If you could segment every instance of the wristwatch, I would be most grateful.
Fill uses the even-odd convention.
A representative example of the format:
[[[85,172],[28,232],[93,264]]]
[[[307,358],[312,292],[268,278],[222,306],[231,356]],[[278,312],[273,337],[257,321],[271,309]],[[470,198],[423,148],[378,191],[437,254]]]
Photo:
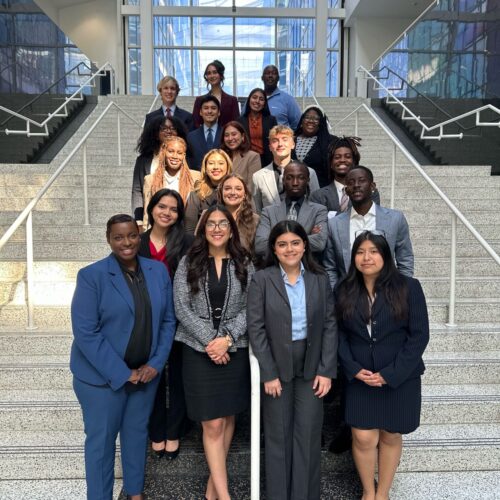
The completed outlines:
[[[227,342],[228,346],[228,348],[232,346],[233,344],[233,342],[231,336],[228,334],[226,334],[225,338]]]

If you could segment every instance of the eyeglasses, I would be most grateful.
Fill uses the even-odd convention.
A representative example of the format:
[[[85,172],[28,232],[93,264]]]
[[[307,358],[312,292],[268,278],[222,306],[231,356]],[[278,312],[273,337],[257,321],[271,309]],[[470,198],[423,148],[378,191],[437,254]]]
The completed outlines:
[[[370,234],[376,236],[381,236],[385,238],[386,238],[386,234],[385,231],[381,230],[357,230],[355,233],[355,238],[356,238],[361,235]]]
[[[224,220],[217,223],[213,221],[208,221],[206,224],[206,228],[211,231],[215,230],[217,228],[221,230],[227,230],[230,226],[230,224],[228,220]]]
[[[315,116],[311,116],[305,115],[307,116],[304,116],[303,120],[306,121],[313,123],[319,123],[321,119]]]

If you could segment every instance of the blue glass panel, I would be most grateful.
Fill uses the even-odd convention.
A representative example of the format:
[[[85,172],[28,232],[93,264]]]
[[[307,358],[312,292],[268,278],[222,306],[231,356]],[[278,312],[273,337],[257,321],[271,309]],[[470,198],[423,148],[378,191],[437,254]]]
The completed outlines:
[[[213,46],[218,47],[232,47],[233,43],[233,18],[194,17],[193,20],[193,45],[201,47]]]
[[[55,75],[57,75],[57,49],[53,48],[27,47],[17,47],[16,52],[16,84],[18,92],[31,93],[38,93],[51,85],[55,80]]]
[[[276,7],[291,8],[314,8],[316,5],[316,0],[276,0]]]
[[[129,93],[132,94],[142,94],[141,75],[141,49],[137,48],[132,48],[128,50],[129,83],[128,81]]]
[[[181,93],[185,95],[191,95],[191,83],[192,79],[191,70],[191,51],[184,49],[154,49],[154,81],[157,82],[166,75],[174,76],[177,80],[181,89]]]
[[[340,0],[328,0],[328,7],[331,8],[340,8],[341,6]]]
[[[232,0],[192,0],[192,6],[209,7],[232,7]]]
[[[156,6],[189,6],[190,4],[189,0],[154,0],[153,5]]]
[[[327,96],[334,97],[338,97],[338,67],[339,53],[336,51],[329,51],[327,58],[327,73],[326,77],[327,79],[326,86],[326,90]]]
[[[140,46],[140,16],[128,16],[128,46]]]
[[[276,0],[235,0],[235,6],[238,7],[264,7],[271,8],[275,7],[276,3]]]
[[[132,5],[140,5],[141,0],[125,0],[125,4]]]
[[[58,32],[57,28],[47,16],[43,14],[17,14],[14,16],[15,30],[15,42],[20,44],[56,46],[58,39]]]
[[[315,20],[311,19],[297,19],[277,18],[277,47],[281,49],[296,48],[314,48],[315,24]]]
[[[172,46],[176,47],[181,46],[190,46],[190,17],[178,17],[154,16],[153,26],[154,30],[154,46]]]
[[[71,94],[77,90],[91,75],[91,71],[82,64],[77,70],[74,70],[66,76],[66,85],[63,91]],[[80,63],[86,63],[88,67],[92,66],[89,60],[77,47],[66,47],[64,50],[64,70],[65,72],[69,71]],[[83,93],[90,94],[92,89],[86,87]]]
[[[335,19],[328,19],[327,30],[327,48],[338,48],[339,44],[339,35],[340,29],[339,31],[340,25],[339,20]]]
[[[262,87],[261,75],[264,67],[270,64],[275,64],[275,51],[264,51],[260,50],[256,51],[236,51],[235,53],[236,69],[237,91],[237,96],[247,96],[253,88]]]
[[[235,21],[235,47],[257,47],[270,48],[275,46],[275,19],[257,18],[237,18]]]
[[[225,67],[225,73],[224,90],[232,95],[234,82],[233,75],[233,52],[230,50],[193,50],[193,90],[195,95],[205,94],[207,91],[207,85],[203,76],[207,65],[216,59],[221,61]]]
[[[13,17],[9,14],[0,14],[0,43],[5,44],[12,43],[13,34]]]
[[[14,58],[12,48],[8,47],[0,47],[0,92],[4,92],[9,93],[14,91]]]
[[[315,55],[314,51],[279,51],[277,54],[277,65],[279,69],[280,75],[279,87],[297,97],[302,96],[305,90],[305,95],[312,95],[314,87],[314,71]]]

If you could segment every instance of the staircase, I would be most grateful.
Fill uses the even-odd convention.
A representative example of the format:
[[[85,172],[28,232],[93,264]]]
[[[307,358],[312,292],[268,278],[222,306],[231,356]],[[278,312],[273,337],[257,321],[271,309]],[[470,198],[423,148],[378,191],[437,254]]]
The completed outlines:
[[[117,166],[116,111],[111,111],[88,142],[90,226],[83,226],[82,176],[82,152],[78,155],[42,200],[34,213],[35,265],[35,320],[39,330],[26,332],[24,232],[20,229],[0,253],[0,490],[1,499],[20,498],[85,499],[81,411],[72,392],[68,361],[71,341],[69,307],[78,269],[110,253],[105,240],[105,223],[111,214],[130,211],[130,191],[135,154],[133,150],[140,130],[122,115],[122,166]],[[431,322],[431,340],[425,356],[427,369],[424,377],[422,427],[405,438],[403,456],[393,489],[392,499],[493,499],[500,488],[500,269],[460,223],[458,229],[457,328],[446,328],[449,264],[450,216],[444,204],[405,159],[398,153],[396,208],[403,210],[407,217],[416,256],[416,275],[421,281],[427,297]],[[500,177],[489,177],[489,167],[435,166],[425,169],[498,253],[500,249]],[[197,428],[184,443],[180,457],[171,464],[149,462],[146,489],[152,499],[202,498],[207,471]],[[4,165],[0,167],[1,235],[112,99],[102,97],[89,118],[50,165]],[[389,205],[391,143],[367,114],[361,114],[358,135],[362,137],[361,162],[373,169],[383,204]],[[322,498],[352,499],[360,492],[348,453],[339,457],[323,452]],[[244,418],[228,461],[234,499],[249,499],[249,474],[248,427]],[[141,122],[153,98],[147,97],[113,96],[114,101]],[[349,98],[320,101],[333,123],[365,101]],[[354,117],[333,133],[353,133]],[[191,110],[192,98],[181,98],[178,105]],[[116,496],[122,484],[117,480]]]

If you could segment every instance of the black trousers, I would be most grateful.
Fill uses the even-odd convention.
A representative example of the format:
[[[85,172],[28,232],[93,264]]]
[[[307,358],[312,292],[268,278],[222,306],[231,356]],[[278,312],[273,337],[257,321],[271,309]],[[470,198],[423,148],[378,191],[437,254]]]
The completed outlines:
[[[153,410],[150,417],[149,424],[149,438],[154,442],[160,442],[166,440],[176,440],[183,436],[188,422],[186,414],[186,408],[182,372],[182,343],[174,341],[172,347],[167,366],[160,375],[160,379],[155,399]],[[169,400],[167,409],[166,392],[167,376],[168,378]]]

